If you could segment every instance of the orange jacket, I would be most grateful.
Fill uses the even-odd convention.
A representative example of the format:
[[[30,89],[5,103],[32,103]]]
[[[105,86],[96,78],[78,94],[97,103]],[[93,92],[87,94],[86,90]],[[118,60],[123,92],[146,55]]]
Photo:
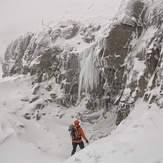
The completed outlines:
[[[87,139],[82,128],[79,126],[75,126],[78,130],[78,135],[79,139],[77,140],[73,140],[72,138],[72,142],[74,142],[78,143],[82,142],[82,137],[86,142]]]

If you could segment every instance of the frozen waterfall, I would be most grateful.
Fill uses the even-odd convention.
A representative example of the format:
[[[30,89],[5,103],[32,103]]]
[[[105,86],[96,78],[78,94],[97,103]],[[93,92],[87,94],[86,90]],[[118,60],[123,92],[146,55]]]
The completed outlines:
[[[94,87],[95,88],[96,88],[99,82],[99,73],[94,66],[94,62],[95,58],[94,57],[96,53],[95,45],[94,45],[89,48],[84,50],[80,55],[80,67],[81,71],[80,69],[79,82],[79,91],[77,92],[79,92],[78,96],[80,100],[81,91],[82,92],[88,93],[86,92],[91,91],[92,91]]]

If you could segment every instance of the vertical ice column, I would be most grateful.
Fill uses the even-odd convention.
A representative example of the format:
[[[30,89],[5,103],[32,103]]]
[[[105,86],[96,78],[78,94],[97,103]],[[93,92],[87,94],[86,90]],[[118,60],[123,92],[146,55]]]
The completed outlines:
[[[99,73],[94,66],[94,57],[96,52],[95,45],[94,45],[89,48],[84,50],[80,55],[80,67],[79,84],[79,91],[78,96],[80,100],[80,96],[82,90],[83,91],[86,93],[89,91],[93,90],[93,88],[96,88],[99,82]]]

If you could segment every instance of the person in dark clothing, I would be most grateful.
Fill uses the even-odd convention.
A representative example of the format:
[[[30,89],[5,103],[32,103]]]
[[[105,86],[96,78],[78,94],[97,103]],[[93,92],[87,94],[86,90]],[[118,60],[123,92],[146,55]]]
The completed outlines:
[[[79,145],[80,149],[83,149],[85,147],[82,139],[84,139],[88,145],[89,143],[89,142],[86,137],[82,128],[80,127],[79,122],[80,121],[76,120],[74,121],[74,125],[70,125],[69,129],[72,140],[72,144],[73,148],[71,153],[71,157],[74,153],[75,154],[77,146]]]

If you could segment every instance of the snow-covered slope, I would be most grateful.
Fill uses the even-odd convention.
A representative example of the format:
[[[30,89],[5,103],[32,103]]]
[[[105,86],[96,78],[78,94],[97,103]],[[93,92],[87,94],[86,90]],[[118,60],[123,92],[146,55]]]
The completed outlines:
[[[78,105],[80,106],[69,108],[68,110],[57,105],[53,103],[48,103],[44,108],[40,109],[33,110],[33,106],[36,104],[30,103],[27,99],[32,97],[32,92],[33,90],[29,76],[25,76],[21,75],[21,76],[6,77],[0,81],[0,134],[0,161],[4,163],[10,163],[13,159],[15,163],[34,163],[38,161],[41,163],[51,162],[55,162],[60,163],[64,161],[70,157],[71,149],[71,141],[68,130],[68,126],[78,117],[78,113],[83,112],[83,111],[87,112],[83,104]],[[114,128],[115,119],[115,115],[112,113],[109,114],[114,115],[107,118],[108,124],[104,124],[106,123],[102,116],[100,122],[96,124],[84,123],[83,124],[81,120],[81,124],[90,143],[102,137],[105,137],[112,128]],[[101,117],[101,111],[96,112],[94,116]],[[46,90],[45,93],[42,89],[42,94],[45,94],[44,98],[46,97]],[[105,127],[107,126],[108,130],[106,132]],[[44,86],[46,86],[46,82]]]
[[[158,106],[152,106],[149,111],[146,104],[140,99],[136,104],[136,106],[129,116],[113,131],[112,130],[111,135],[106,138],[104,138],[93,143],[88,147],[82,151],[78,153],[66,161],[64,163],[106,163],[110,162],[119,163],[119,162],[126,163],[132,163],[130,162],[137,163],[162,163],[163,161],[162,149],[163,141],[162,136],[163,138],[163,128],[161,124],[163,123],[163,110],[156,107]]]
[[[114,128],[108,137],[97,140],[98,138],[105,137],[105,131],[110,129],[110,125],[115,121],[110,112],[107,116],[106,120],[101,119],[94,124],[86,123],[81,123],[81,124],[91,144],[81,151],[78,148],[78,152],[70,158],[71,147],[71,143],[68,131],[68,125],[72,123],[78,113],[80,112],[84,105],[81,105],[77,107],[70,108],[68,111],[53,104],[47,106],[42,110],[40,110],[41,120],[37,121],[36,115],[38,115],[36,111],[31,120],[27,120],[22,116],[21,112],[26,111],[24,112],[30,111],[30,106],[21,101],[22,97],[27,96],[32,89],[28,79],[22,76],[15,77],[3,79],[0,84],[1,95],[0,108],[0,161],[4,163],[9,163],[14,161],[16,163],[30,163],[41,162],[39,163],[55,162],[60,163],[65,161],[67,163],[79,162],[84,163],[103,163],[112,162],[119,163],[120,160],[123,163],[128,163],[132,162],[136,163],[140,162],[147,163],[162,163],[163,161],[162,149],[163,141],[163,129],[161,124],[163,123],[163,110],[158,108],[155,104],[151,105],[150,109],[148,104],[141,99],[137,101],[133,110],[127,118],[117,127],[113,125],[112,129]],[[24,94],[19,92],[23,90]],[[99,136],[99,130],[101,134]]]
[[[46,132],[42,125],[34,122],[25,121],[21,118],[13,115],[12,114],[8,114],[1,111],[0,124],[1,128],[0,129],[0,162],[7,163],[13,162],[16,163],[34,163],[38,161],[38,162],[43,163],[49,162],[50,163],[57,161],[57,162],[61,162],[66,158],[63,158],[56,153],[54,151],[53,155],[47,154],[46,150],[50,148],[53,148],[53,150],[57,150],[56,149],[59,144],[57,144],[57,139],[53,136],[55,135],[46,134]],[[36,144],[35,143],[45,144],[44,149],[40,150],[40,147]],[[30,141],[30,140],[32,136],[32,141]],[[53,144],[49,143],[52,141]],[[45,146],[48,144],[48,147]]]
[[[67,125],[64,121],[62,122],[58,121],[58,118],[52,117],[53,114],[50,116],[49,121],[44,120],[38,121],[34,114],[32,120],[28,120],[24,118],[20,112],[30,112],[31,107],[27,104],[26,106],[21,99],[25,96],[27,96],[31,89],[31,85],[29,84],[29,80],[21,76],[17,77],[7,78],[0,81],[0,88],[1,92],[0,97],[0,112],[1,117],[0,124],[0,149],[1,153],[0,156],[0,161],[4,163],[8,163],[12,161],[16,163],[24,162],[25,163],[34,163],[37,161],[44,163],[49,162],[55,162],[53,161],[61,162],[67,158],[65,152],[66,154],[68,144],[65,143],[68,142],[68,137],[65,137],[67,130]],[[65,142],[64,146],[59,142],[62,138]],[[62,132],[59,130],[62,129]],[[41,116],[41,112],[39,115]],[[48,112],[45,113],[48,114]]]

